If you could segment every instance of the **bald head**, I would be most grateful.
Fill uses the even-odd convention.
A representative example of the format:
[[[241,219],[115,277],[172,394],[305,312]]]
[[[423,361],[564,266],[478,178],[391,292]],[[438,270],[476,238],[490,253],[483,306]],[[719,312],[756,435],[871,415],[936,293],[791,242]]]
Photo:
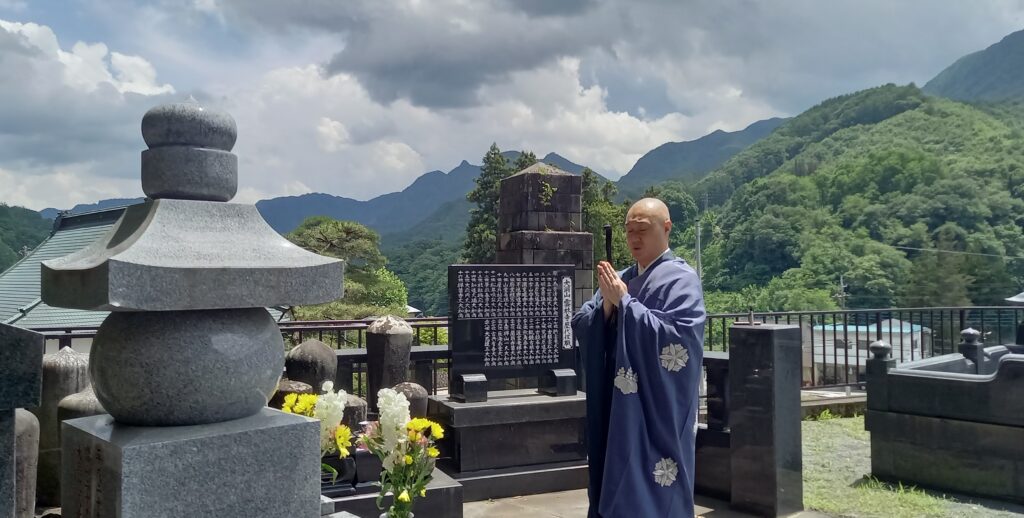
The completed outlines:
[[[655,198],[645,198],[634,203],[628,211],[625,224],[627,240],[631,253],[640,265],[646,267],[663,253],[669,247],[669,236],[672,226],[667,205],[663,202]]]

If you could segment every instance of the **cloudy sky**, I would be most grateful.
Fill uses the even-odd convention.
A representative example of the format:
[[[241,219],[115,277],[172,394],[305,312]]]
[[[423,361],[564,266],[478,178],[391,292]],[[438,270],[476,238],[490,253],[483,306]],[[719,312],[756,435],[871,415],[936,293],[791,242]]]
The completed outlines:
[[[737,130],[765,117],[794,115],[826,98],[889,82],[923,84],[957,57],[982,49],[1024,26],[1024,1],[899,0],[313,0],[103,0],[0,0],[0,202],[38,209],[93,202],[106,198],[139,196],[140,118],[150,106],[192,98],[229,110],[239,126],[240,191],[234,201],[251,202],[275,196],[322,192],[362,199],[404,188],[424,171],[453,169],[463,158],[477,164],[492,141],[504,149],[531,149],[541,156],[553,151],[613,178],[625,173],[643,153],[665,142],[695,139],[715,129]]]

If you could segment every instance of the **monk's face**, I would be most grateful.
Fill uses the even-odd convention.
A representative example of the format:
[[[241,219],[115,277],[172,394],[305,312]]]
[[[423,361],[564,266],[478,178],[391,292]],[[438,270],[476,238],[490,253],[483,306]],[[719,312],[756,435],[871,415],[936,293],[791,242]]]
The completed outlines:
[[[671,223],[668,218],[667,210],[662,211],[658,204],[646,203],[642,200],[633,206],[628,212],[625,226],[627,243],[630,249],[631,254],[638,264],[645,267],[659,257],[668,247],[668,240]]]

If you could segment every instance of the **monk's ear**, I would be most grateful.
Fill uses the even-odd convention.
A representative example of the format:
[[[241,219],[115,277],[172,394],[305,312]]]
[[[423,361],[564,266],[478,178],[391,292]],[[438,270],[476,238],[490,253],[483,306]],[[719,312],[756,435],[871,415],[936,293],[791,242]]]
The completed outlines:
[[[664,230],[667,235],[670,234],[672,226],[672,221],[667,219],[666,219],[664,223]]]

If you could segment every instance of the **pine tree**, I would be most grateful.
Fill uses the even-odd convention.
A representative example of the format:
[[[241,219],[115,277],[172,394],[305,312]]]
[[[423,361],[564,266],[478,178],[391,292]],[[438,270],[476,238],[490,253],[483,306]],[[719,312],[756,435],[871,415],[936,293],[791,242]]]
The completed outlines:
[[[535,155],[532,151],[521,153],[517,158],[512,168],[511,173],[514,174],[520,172],[529,167],[537,163],[538,161]]]
[[[512,170],[495,142],[490,148],[483,158],[481,173],[475,181],[477,186],[467,194],[468,201],[475,203],[476,207],[471,210],[471,216],[467,228],[467,234],[464,246],[464,261],[473,264],[484,264],[493,263],[495,258],[498,202],[500,191],[500,181],[512,174]]]

